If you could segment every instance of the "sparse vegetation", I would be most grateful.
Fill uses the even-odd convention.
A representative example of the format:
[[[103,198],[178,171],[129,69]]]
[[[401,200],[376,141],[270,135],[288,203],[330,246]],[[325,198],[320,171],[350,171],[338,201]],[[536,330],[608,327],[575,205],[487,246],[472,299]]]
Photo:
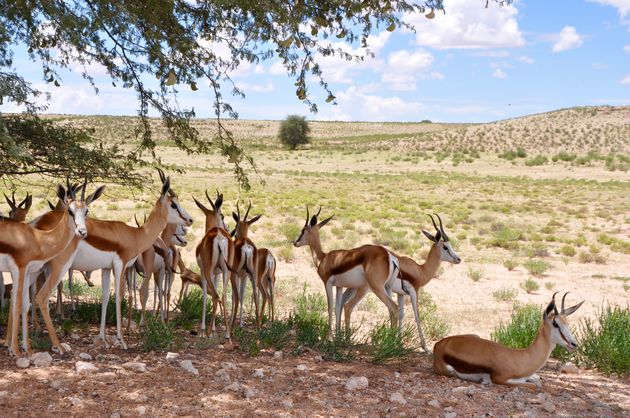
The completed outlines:
[[[515,299],[517,295],[517,291],[516,289],[508,288],[503,288],[498,290],[497,290],[492,293],[494,300],[499,301],[511,301]]]
[[[468,276],[472,281],[476,282],[480,280],[480,279],[484,277],[484,272],[482,268],[477,268],[469,267],[467,272]]]
[[[521,287],[528,293],[532,293],[538,291],[540,287],[538,283],[534,280],[530,278],[527,279],[527,280],[522,283],[521,282]]]
[[[309,125],[304,116],[290,115],[281,123],[278,135],[281,142],[287,147],[292,150],[294,150],[300,145],[308,144],[310,141],[309,135],[311,130]]]
[[[546,262],[542,260],[538,260],[530,259],[523,264],[529,273],[536,277],[542,277],[547,270],[549,269],[550,265]]]

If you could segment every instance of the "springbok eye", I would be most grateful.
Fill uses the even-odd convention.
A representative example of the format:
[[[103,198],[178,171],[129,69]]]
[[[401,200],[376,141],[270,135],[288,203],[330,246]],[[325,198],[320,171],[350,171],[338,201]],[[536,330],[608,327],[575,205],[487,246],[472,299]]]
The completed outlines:
[[[552,324],[554,327],[559,329],[560,328],[558,324],[555,319],[552,321]]]
[[[175,202],[171,202],[171,206],[173,209],[177,209],[177,206]]]

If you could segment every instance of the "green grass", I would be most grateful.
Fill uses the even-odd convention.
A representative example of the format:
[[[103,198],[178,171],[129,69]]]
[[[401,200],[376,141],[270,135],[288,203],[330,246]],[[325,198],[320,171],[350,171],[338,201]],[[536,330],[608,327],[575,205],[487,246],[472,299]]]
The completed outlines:
[[[521,287],[528,293],[533,293],[539,290],[540,286],[539,286],[538,282],[537,282],[531,278],[528,278],[527,280],[521,283]]]
[[[193,330],[201,321],[203,304],[202,295],[202,289],[195,287],[191,287],[176,307],[177,314],[174,319],[175,324],[187,330]],[[212,305],[212,299],[209,295],[207,298],[206,315],[206,320],[207,322],[211,319]],[[218,320],[221,316],[216,316]]]
[[[413,352],[413,347],[417,345],[415,340],[417,333],[412,326],[404,327],[401,332],[396,328],[391,328],[389,323],[383,323],[378,325],[371,331],[370,335],[371,345],[369,350],[373,361],[376,363],[381,363],[393,360],[401,360],[410,356]]]
[[[529,273],[535,277],[542,277],[546,271],[550,268],[550,265],[546,262],[542,260],[536,260],[530,259],[523,264],[526,269]]]
[[[477,282],[484,277],[484,270],[481,268],[477,268],[469,267],[467,273],[468,277],[474,282]]]
[[[518,293],[516,289],[508,288],[502,288],[492,293],[494,300],[499,301],[511,301],[515,299]]]
[[[507,259],[503,262],[503,266],[510,271],[513,271],[519,264],[517,260],[513,259],[509,258],[511,259]]]
[[[418,300],[420,321],[423,332],[428,339],[434,340],[438,340],[446,336],[450,331],[450,326],[443,316],[438,314],[438,306],[432,299],[431,295],[423,289],[420,289]]]
[[[575,256],[577,252],[575,248],[576,247],[574,247],[570,245],[565,245],[560,248],[560,254],[565,255],[563,256],[571,257]]]
[[[168,323],[163,322],[159,316],[147,315],[146,322],[140,333],[140,337],[142,348],[145,352],[156,351],[164,351],[169,349],[174,339],[173,330],[173,325]]]

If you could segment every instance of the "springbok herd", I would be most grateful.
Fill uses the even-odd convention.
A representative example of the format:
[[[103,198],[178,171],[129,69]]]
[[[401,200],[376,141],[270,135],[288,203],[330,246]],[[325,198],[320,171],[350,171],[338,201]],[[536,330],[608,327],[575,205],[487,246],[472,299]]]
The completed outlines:
[[[133,290],[129,297],[135,298],[135,272],[141,273],[144,278],[139,290],[142,313],[140,326],[144,325],[150,278],[154,279],[157,291],[157,310],[163,320],[168,320],[171,288],[175,272],[179,273],[182,281],[180,299],[191,283],[202,287],[203,309],[201,320],[201,335],[206,336],[207,295],[212,297],[211,334],[216,335],[217,307],[223,317],[225,337],[229,339],[238,317],[239,325],[243,325],[243,302],[248,280],[251,281],[257,328],[261,326],[266,306],[271,320],[275,318],[274,293],[276,261],[269,249],[258,248],[248,236],[248,229],[261,215],[248,219],[251,202],[242,219],[239,204],[232,214],[237,226],[230,233],[222,215],[223,195],[218,192],[214,200],[206,193],[210,209],[193,197],[196,204],[205,216],[205,233],[195,250],[200,275],[187,269],[176,246],[186,246],[186,230],[193,222],[192,217],[182,208],[167,176],[160,170],[161,192],[151,212],[142,225],[136,220],[136,227],[117,221],[98,220],[88,217],[90,204],[103,194],[104,185],[85,197],[87,184],[68,184],[57,188],[58,203],[50,211],[25,224],[25,219],[33,200],[30,194],[18,205],[14,197],[4,195],[12,210],[0,222],[0,272],[9,272],[12,278],[10,312],[5,341],[11,355],[21,356],[18,340],[20,322],[22,333],[22,350],[29,356],[28,309],[38,304],[55,351],[63,353],[64,349],[57,336],[48,309],[49,298],[56,287],[60,298],[62,278],[67,271],[71,280],[73,270],[83,271],[87,280],[92,271],[101,269],[103,294],[99,337],[105,341],[105,315],[109,298],[110,274],[114,275],[117,341],[126,349],[122,331],[121,302],[126,286]],[[343,307],[346,328],[350,328],[350,318],[353,310],[370,289],[388,308],[392,327],[402,327],[406,295],[410,298],[422,348],[429,353],[420,324],[417,300],[419,289],[434,277],[442,261],[457,264],[462,261],[452,247],[439,215],[429,215],[436,232],[421,231],[433,243],[423,265],[379,245],[366,245],[348,250],[322,251],[319,232],[333,217],[318,220],[321,210],[311,216],[307,207],[305,224],[293,243],[295,247],[308,246],[318,273],[324,284],[328,303],[329,336],[333,334],[333,309],[336,329],[340,330]],[[565,294],[558,312],[554,295],[543,315],[536,339],[529,348],[521,350],[512,349],[474,335],[459,335],[445,338],[435,344],[433,357],[436,373],[478,382],[540,388],[540,381],[536,373],[545,363],[556,344],[573,351],[577,344],[568,327],[567,317],[578,309],[582,303],[565,309]],[[232,289],[231,312],[226,311],[228,282]],[[5,286],[3,278],[0,282],[0,304],[5,304]],[[397,295],[397,304],[392,298],[392,291]]]

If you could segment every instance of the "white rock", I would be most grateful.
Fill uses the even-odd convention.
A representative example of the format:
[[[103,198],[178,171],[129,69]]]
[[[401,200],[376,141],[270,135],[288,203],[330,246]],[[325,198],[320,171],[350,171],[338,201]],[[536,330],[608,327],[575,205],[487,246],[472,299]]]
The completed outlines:
[[[8,392],[6,391],[0,391],[0,398],[6,397],[8,394]]]
[[[546,412],[551,413],[552,413],[555,411],[555,407],[553,403],[549,401],[548,401],[543,404],[543,408]]]
[[[36,367],[49,367],[52,363],[53,359],[51,355],[49,353],[45,352],[40,352],[36,353],[31,356],[31,360],[32,364]]]
[[[181,368],[182,368],[188,372],[195,375],[199,375],[199,374],[198,370],[194,367],[191,360],[183,360],[179,363]]]
[[[317,355],[314,357],[314,361],[317,362],[321,362],[323,361],[323,357],[321,355]]]
[[[296,369],[299,371],[308,371],[308,367],[304,364],[300,364],[296,366]]]
[[[16,365],[17,367],[22,369],[27,368],[30,366],[30,360],[27,358],[23,357],[16,359]]]
[[[79,358],[84,361],[90,361],[92,360],[92,356],[90,354],[83,352],[82,351],[79,355]]]
[[[111,414],[110,414],[109,418],[121,418],[121,417],[120,413],[116,412],[115,412]]]
[[[345,386],[346,390],[354,391],[354,390],[367,388],[369,384],[367,377],[363,376],[358,377],[354,376],[347,380]]]
[[[146,411],[146,407],[144,406],[138,406],[136,409],[137,414],[140,416],[141,416],[145,415]]]
[[[79,361],[78,360],[75,364],[76,371],[78,374],[89,373],[97,372],[99,370],[96,366],[89,362]]]
[[[428,402],[428,405],[438,408],[440,405],[439,401],[437,400],[432,400]]]
[[[259,378],[263,378],[264,376],[264,370],[261,368],[257,369],[256,369],[253,374],[253,377]]]
[[[65,351],[63,352],[71,352],[72,350],[72,346],[71,348],[70,344],[64,342],[60,344],[61,348]]]
[[[460,386],[453,389],[452,390],[453,393],[462,393],[467,395],[471,395],[478,390],[473,386]]]
[[[571,374],[579,374],[579,370],[577,366],[573,363],[571,362],[567,362],[562,366],[561,371],[562,373]]]
[[[166,360],[170,362],[173,362],[179,359],[179,353],[171,352],[167,352],[166,356]]]
[[[218,381],[228,382],[232,379],[231,378],[229,370],[223,369],[219,369],[219,370],[215,372],[215,376],[220,380]]]
[[[282,359],[284,355],[282,351],[275,351],[274,354],[274,358],[277,359]]]
[[[146,372],[147,371],[146,364],[141,362],[127,362],[122,365],[123,369],[134,371],[140,373]]]
[[[80,336],[78,334],[74,333],[73,332],[70,336],[71,339],[75,340],[79,340],[80,338]]]
[[[224,391],[229,391],[240,392],[241,390],[241,386],[238,382],[234,382],[224,387]]]
[[[407,403],[407,402],[403,395],[399,392],[395,392],[391,394],[389,399],[391,403],[392,402],[396,402],[403,405]]]
[[[232,362],[222,362],[222,364],[221,368],[227,370],[237,370],[237,369],[236,365]]]
[[[83,400],[77,397],[69,397],[67,398],[73,406],[77,406],[78,407],[83,405]]]
[[[444,416],[444,418],[455,418],[457,417],[457,413],[453,412],[446,412]]]
[[[50,383],[50,387],[56,390],[60,389],[63,385],[63,383],[62,382],[58,380],[55,380]]]
[[[247,387],[244,389],[244,393],[243,393],[245,398],[249,399],[257,396],[257,392],[256,390],[252,388]]]
[[[289,409],[294,407],[293,403],[290,399],[286,399],[281,402],[281,403],[284,408]]]

